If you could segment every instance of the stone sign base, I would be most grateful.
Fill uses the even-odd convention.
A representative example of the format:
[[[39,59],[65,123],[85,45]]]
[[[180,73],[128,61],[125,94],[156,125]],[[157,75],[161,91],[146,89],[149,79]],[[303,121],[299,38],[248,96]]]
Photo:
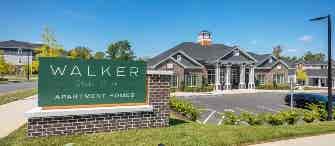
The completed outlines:
[[[169,115],[170,111],[168,103],[169,101],[169,75],[172,73],[165,71],[148,71],[147,80],[148,78],[148,98],[149,104],[142,106],[131,106],[109,107],[99,108],[77,109],[60,109],[50,110],[34,109],[26,113],[28,120],[28,137],[32,137],[56,135],[64,135],[81,134],[103,132],[110,132],[141,128],[152,128],[169,126]]]

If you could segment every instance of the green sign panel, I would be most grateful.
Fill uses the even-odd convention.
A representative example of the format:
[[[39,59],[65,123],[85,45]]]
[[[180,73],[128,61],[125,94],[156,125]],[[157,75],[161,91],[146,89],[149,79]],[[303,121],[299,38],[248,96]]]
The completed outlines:
[[[145,62],[135,61],[122,61],[100,60],[85,60],[77,59],[55,58],[39,58],[39,64],[38,97],[38,105],[43,107],[48,106],[60,106],[81,105],[104,104],[138,103],[144,103],[146,100],[146,66]]]

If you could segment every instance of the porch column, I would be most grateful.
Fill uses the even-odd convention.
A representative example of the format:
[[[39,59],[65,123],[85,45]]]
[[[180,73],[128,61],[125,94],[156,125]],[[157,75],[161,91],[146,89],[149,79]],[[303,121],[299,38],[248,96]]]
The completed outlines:
[[[254,65],[252,65],[250,66],[249,77],[248,88],[250,89],[254,89],[255,88],[254,77]]]
[[[240,77],[239,88],[241,89],[245,89],[246,88],[245,81],[245,64],[241,64],[240,69]]]
[[[231,74],[231,65],[226,65],[226,70],[225,79],[226,77],[225,88],[226,90],[230,90],[231,88],[231,78],[230,80]]]
[[[318,78],[318,86],[320,89],[321,85],[321,78]]]
[[[221,88],[220,75],[220,64],[218,63],[216,64],[215,73],[215,89],[217,90],[221,90],[221,89],[220,86]]]

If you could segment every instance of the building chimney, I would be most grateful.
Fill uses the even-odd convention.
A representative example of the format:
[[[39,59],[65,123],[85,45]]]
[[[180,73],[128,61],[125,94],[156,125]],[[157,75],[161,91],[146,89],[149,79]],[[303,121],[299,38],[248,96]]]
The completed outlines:
[[[198,43],[202,46],[207,47],[205,46],[210,46],[212,41],[212,37],[210,32],[205,30],[203,31],[201,31],[198,35]]]

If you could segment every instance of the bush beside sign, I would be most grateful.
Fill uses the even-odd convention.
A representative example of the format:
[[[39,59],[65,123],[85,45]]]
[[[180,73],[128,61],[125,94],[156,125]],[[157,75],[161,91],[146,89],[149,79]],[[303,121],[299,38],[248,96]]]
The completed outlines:
[[[39,67],[38,94],[38,105],[42,107],[59,106],[93,105],[107,105],[118,104],[141,103],[146,103],[146,63],[141,61],[122,61],[100,60],[88,60],[59,58],[39,58],[40,63]]]

